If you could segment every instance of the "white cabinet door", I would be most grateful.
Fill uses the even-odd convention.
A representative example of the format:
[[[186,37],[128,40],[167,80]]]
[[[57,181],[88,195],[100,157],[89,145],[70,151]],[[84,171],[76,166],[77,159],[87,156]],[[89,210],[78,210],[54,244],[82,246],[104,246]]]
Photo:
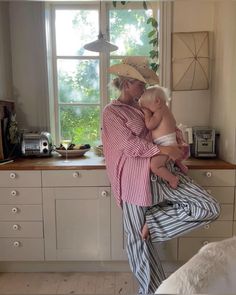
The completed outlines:
[[[110,260],[110,187],[79,187],[65,188],[43,188],[44,229],[45,233],[45,260],[72,260],[95,261]]]
[[[112,260],[117,261],[127,260],[127,254],[125,248],[126,240],[125,242],[126,238],[124,231],[122,213],[122,209],[118,207],[115,201],[114,197],[112,197],[111,204],[111,256]]]

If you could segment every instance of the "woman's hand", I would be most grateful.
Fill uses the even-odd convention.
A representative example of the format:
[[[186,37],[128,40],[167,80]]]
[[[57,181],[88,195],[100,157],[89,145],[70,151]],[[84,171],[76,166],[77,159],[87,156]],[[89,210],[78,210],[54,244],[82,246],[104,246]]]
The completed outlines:
[[[174,161],[182,159],[184,155],[184,146],[182,145],[177,145],[175,146],[158,146],[159,150],[160,150],[160,154],[163,154],[168,156],[169,158],[169,160],[173,160]]]

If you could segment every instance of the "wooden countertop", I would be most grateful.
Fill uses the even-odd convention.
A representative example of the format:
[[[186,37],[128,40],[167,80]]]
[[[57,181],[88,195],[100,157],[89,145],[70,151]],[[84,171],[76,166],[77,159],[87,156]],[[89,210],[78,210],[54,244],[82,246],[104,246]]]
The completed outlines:
[[[105,162],[103,157],[98,157],[92,152],[87,152],[84,156],[75,158],[69,158],[69,162],[65,162],[65,158],[60,156],[55,152],[52,157],[42,158],[19,158],[15,160],[11,163],[0,165],[0,170],[74,170],[79,169],[83,170],[104,169],[106,168]],[[218,159],[199,159],[191,158],[185,161],[185,163],[190,169],[236,169],[236,165],[228,163],[222,160]]]
[[[94,153],[89,151],[84,156],[72,158],[68,158],[68,162],[65,162],[65,158],[54,152],[52,157],[45,157],[19,158],[8,164],[0,165],[0,170],[74,170],[78,169],[85,170],[104,169],[106,168],[104,158],[96,156]]]

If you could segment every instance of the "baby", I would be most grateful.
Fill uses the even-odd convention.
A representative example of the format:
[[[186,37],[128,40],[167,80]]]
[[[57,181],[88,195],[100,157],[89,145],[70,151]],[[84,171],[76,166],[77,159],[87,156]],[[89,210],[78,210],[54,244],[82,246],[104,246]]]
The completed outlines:
[[[145,122],[146,126],[152,133],[153,142],[159,145],[168,146],[173,145],[177,145],[176,136],[176,122],[174,117],[167,105],[168,97],[164,88],[156,86],[152,87],[149,87],[139,99],[139,104],[143,111],[145,116]],[[177,188],[179,180],[177,176],[173,174],[167,169],[166,164],[168,157],[167,155],[160,155],[160,156],[152,158],[150,163],[152,172],[167,181],[172,188]],[[183,173],[186,173],[188,169],[181,161],[176,161],[177,165]],[[188,149],[188,145],[186,145],[187,150]]]

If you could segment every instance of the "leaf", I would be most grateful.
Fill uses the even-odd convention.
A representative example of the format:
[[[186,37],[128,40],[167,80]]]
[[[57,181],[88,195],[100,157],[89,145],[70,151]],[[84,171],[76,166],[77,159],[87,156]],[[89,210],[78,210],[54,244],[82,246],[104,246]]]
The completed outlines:
[[[116,9],[117,1],[112,1],[113,5],[113,7],[115,7]]]
[[[153,36],[155,33],[156,35],[156,30],[153,30],[149,32],[148,35],[149,38]]]
[[[156,56],[156,52],[153,50],[149,52],[149,54],[152,59]]]
[[[150,24],[152,22],[152,18],[151,17],[147,19],[147,24]]]
[[[149,42],[149,44],[154,44],[152,45],[156,44],[154,45],[158,44],[158,38],[153,38],[155,39],[151,39]]]
[[[143,1],[143,7],[146,11],[148,9],[146,1]]]
[[[156,28],[158,27],[158,24],[156,19],[154,18],[152,18],[151,23],[152,21],[152,26]]]

